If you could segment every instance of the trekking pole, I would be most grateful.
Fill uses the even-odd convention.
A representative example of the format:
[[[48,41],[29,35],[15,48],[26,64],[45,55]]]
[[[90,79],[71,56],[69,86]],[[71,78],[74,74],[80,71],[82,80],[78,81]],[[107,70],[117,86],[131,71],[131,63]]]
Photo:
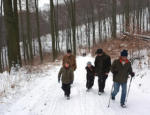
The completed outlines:
[[[129,86],[126,99],[126,103],[127,103],[128,97],[130,92],[132,81],[133,78],[131,77]]]
[[[131,85],[132,83],[133,77],[131,77],[129,86],[126,98],[126,102],[127,104],[129,94],[130,92]],[[133,64],[135,59],[133,57],[130,59],[132,66]]]
[[[111,89],[110,97],[108,103],[108,107],[107,105],[108,109],[110,107],[111,97],[114,85],[114,82]]]

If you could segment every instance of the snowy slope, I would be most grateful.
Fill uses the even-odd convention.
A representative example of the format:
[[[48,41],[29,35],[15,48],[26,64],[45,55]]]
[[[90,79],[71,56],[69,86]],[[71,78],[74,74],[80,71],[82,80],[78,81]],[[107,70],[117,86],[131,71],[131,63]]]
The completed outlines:
[[[97,93],[97,77],[95,80],[95,84],[91,92],[86,92],[85,84],[86,82],[86,74],[85,67],[88,60],[94,62],[94,58],[90,56],[84,57],[77,57],[78,68],[75,74],[75,82],[72,88],[71,100],[65,100],[61,88],[61,84],[58,84],[57,80],[57,76],[60,66],[56,66],[48,65],[45,67],[41,67],[43,68],[41,73],[35,73],[32,75],[39,76],[31,81],[26,85],[19,90],[14,96],[8,96],[2,100],[1,99],[0,106],[0,115],[149,115],[150,109],[149,111],[150,105],[150,90],[149,86],[150,78],[149,76],[150,72],[146,67],[142,70],[139,71],[138,68],[135,67],[134,71],[136,71],[136,77],[133,81],[132,87],[131,88],[131,92],[129,96],[128,106],[127,109],[122,109],[119,104],[120,94],[117,97],[116,101],[114,102],[111,101],[111,105],[110,108],[107,108],[107,105],[109,97],[112,84],[112,77],[111,73],[107,82],[105,93],[104,95],[100,96]],[[141,76],[145,76],[142,78],[141,80]]]

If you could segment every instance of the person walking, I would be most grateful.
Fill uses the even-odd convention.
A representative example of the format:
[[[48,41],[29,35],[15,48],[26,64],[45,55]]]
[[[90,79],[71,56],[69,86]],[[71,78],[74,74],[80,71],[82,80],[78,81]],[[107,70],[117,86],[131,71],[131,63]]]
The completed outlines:
[[[110,56],[106,54],[103,50],[104,49],[98,49],[96,52],[97,55],[95,61],[95,68],[96,74],[98,77],[98,85],[99,89],[98,93],[100,96],[103,92],[104,94],[105,84],[106,80],[110,71],[111,64],[111,60]]]
[[[88,62],[86,67],[87,75],[86,76],[87,80],[86,85],[87,91],[88,91],[92,88],[94,84],[95,74],[95,68],[92,64],[91,62]]]
[[[76,62],[76,57],[73,55],[71,50],[69,50],[71,49],[67,50],[67,54],[63,57],[63,64],[62,62],[63,67],[65,67],[65,63],[68,62],[70,66],[73,70],[74,71],[75,71],[77,67]],[[73,80],[71,84],[73,84],[74,78],[73,79]]]
[[[71,88],[71,84],[73,80],[73,76],[74,76],[73,70],[69,64],[69,62],[67,62],[63,65],[65,66],[61,68],[58,75],[58,80],[59,84],[61,79],[62,83],[62,88],[64,92],[65,97],[69,100],[70,99],[70,95],[71,91],[70,92]]]
[[[63,66],[65,66],[65,63],[68,62],[69,62],[71,68],[75,71],[77,67],[76,62],[76,57],[73,55],[71,50],[69,50],[71,49],[67,50],[67,54],[63,57]]]
[[[115,100],[115,98],[119,91],[120,86],[122,87],[122,91],[120,103],[122,105],[120,106],[124,108],[126,107],[125,102],[127,90],[127,81],[130,74],[132,78],[133,76],[134,78],[135,74],[132,69],[130,61],[127,59],[128,55],[128,51],[127,50],[123,50],[121,53],[121,54],[120,58],[114,61],[111,67],[111,71],[113,74],[114,90],[112,92],[111,96],[112,100]]]

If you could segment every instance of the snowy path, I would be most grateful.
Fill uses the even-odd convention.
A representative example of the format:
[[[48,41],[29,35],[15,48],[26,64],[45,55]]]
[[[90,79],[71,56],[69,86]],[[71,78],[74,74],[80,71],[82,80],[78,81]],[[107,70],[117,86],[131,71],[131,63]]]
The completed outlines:
[[[109,97],[112,84],[112,79],[111,74],[107,82],[106,87],[105,94],[101,96],[98,96],[97,91],[98,87],[97,86],[97,77],[95,80],[95,84],[93,88],[90,92],[86,92],[85,86],[86,80],[85,74],[86,76],[85,67],[87,61],[94,61],[94,59],[90,57],[78,57],[77,61],[78,63],[78,68],[76,72],[75,73],[75,82],[72,88],[71,99],[70,101],[64,99],[62,90],[61,89],[61,84],[58,84],[57,79],[57,75],[60,68],[60,66],[55,66],[53,69],[47,70],[46,69],[42,76],[46,76],[38,78],[28,85],[27,89],[25,91],[23,90],[18,94],[11,99],[7,100],[7,102],[0,105],[0,115],[143,115],[149,115],[150,101],[149,97],[150,95],[150,89],[148,85],[149,82],[145,82],[147,83],[147,90],[139,89],[138,85],[139,79],[135,80],[133,85],[131,89],[132,91],[129,98],[128,107],[127,109],[122,109],[119,105],[119,101],[120,95],[118,95],[117,101],[113,102],[111,100],[111,107],[107,109],[107,105]],[[148,80],[150,81],[150,77]]]

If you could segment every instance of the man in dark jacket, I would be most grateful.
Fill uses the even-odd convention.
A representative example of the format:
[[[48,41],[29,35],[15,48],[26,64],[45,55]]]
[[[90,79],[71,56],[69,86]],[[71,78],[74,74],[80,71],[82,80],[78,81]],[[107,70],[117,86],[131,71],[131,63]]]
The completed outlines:
[[[96,53],[97,55],[95,61],[95,66],[96,74],[98,77],[98,82],[99,90],[98,94],[101,95],[103,92],[104,94],[105,83],[109,73],[111,65],[111,60],[110,56],[108,56],[105,52],[104,53],[102,49],[98,49]]]
[[[88,92],[91,88],[92,88],[94,84],[95,74],[95,68],[92,64],[91,62],[88,62],[86,67],[87,75],[86,74],[87,81],[86,86]]]
[[[123,50],[121,53],[121,57],[113,62],[111,69],[111,71],[113,74],[114,87],[114,91],[112,93],[112,100],[115,100],[115,97],[119,91],[120,85],[122,88],[121,101],[121,105],[122,107],[126,107],[125,104],[126,95],[127,89],[127,84],[128,76],[131,75],[131,77],[134,77],[135,74],[134,73],[132,70],[131,64],[129,60],[127,58],[128,54],[127,50]]]

